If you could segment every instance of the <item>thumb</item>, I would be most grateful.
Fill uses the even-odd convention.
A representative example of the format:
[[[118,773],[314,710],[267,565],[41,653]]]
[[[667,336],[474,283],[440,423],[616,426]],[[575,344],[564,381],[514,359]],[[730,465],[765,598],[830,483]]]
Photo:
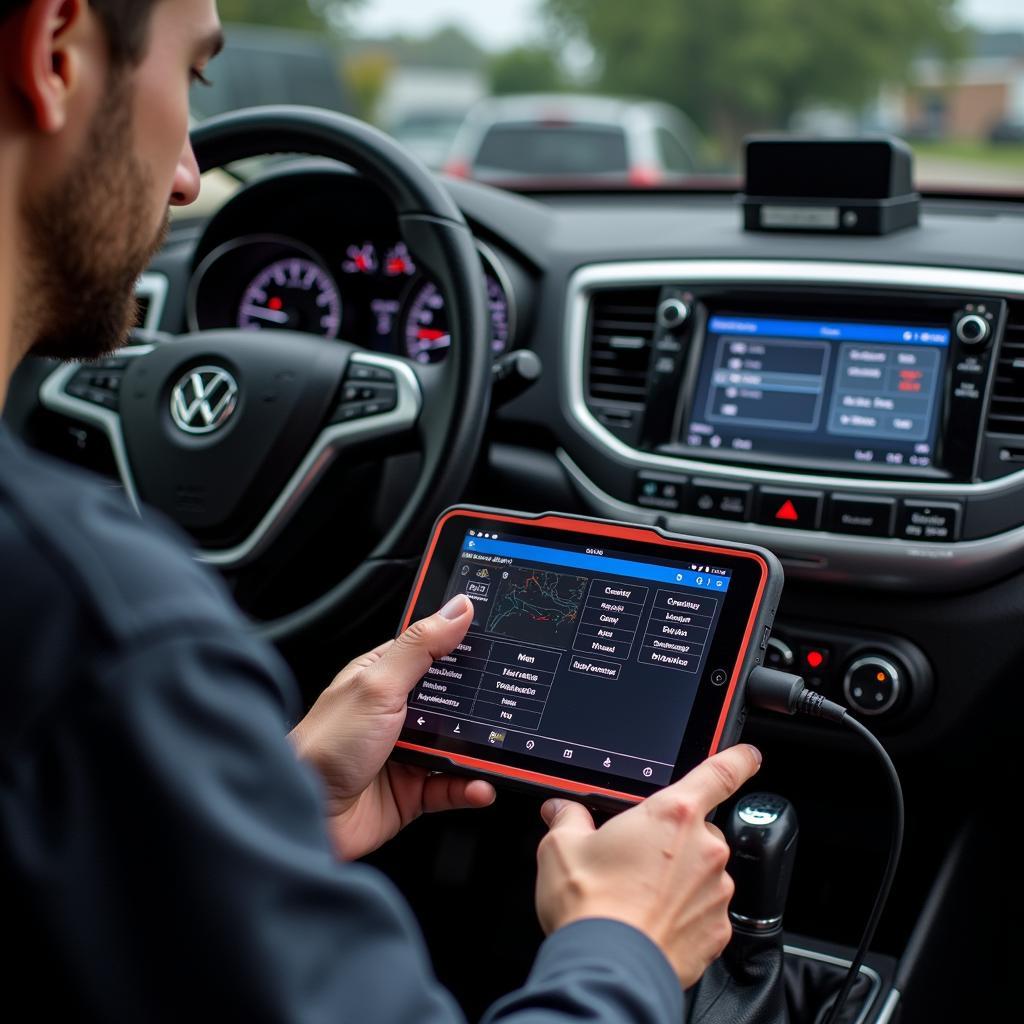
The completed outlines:
[[[552,832],[557,831],[593,832],[595,827],[591,813],[582,805],[572,801],[553,799],[544,803],[541,809],[541,816]]]
[[[464,637],[472,622],[474,614],[473,603],[464,595],[457,595],[438,612],[411,625],[385,650],[380,658],[361,672],[364,678],[403,700],[435,660],[450,653]]]

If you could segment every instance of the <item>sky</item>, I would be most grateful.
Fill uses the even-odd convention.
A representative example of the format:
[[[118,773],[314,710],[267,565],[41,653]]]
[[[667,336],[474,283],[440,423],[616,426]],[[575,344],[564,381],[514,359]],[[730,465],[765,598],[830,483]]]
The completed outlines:
[[[457,23],[489,49],[502,49],[536,36],[538,29],[537,8],[539,0],[367,0],[361,8],[349,15],[349,21],[356,33],[365,36],[388,35],[399,32],[412,35],[426,34],[446,23]],[[1024,0],[962,0],[962,9],[970,22],[981,27],[1013,27],[1024,29]]]

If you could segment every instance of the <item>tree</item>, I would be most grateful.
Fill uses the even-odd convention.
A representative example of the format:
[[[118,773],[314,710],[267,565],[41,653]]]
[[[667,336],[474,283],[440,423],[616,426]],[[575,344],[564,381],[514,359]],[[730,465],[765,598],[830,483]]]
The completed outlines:
[[[966,36],[955,15],[959,0],[645,0],[639,7],[616,0],[545,0],[545,9],[566,40],[582,40],[593,49],[597,62],[597,84],[606,91],[657,97],[675,104],[731,149],[749,129],[785,126],[794,112],[813,103],[858,109],[876,97],[880,86],[906,81],[914,58],[927,49],[951,59],[962,51]]]
[[[489,63],[488,70],[490,90],[494,95],[530,92],[553,92],[562,91],[567,87],[566,78],[556,53],[544,46],[519,46],[494,56]]]
[[[346,7],[350,7],[362,0],[219,0],[218,7],[222,19],[228,23],[237,23],[267,25],[294,29],[323,30],[336,21]]]

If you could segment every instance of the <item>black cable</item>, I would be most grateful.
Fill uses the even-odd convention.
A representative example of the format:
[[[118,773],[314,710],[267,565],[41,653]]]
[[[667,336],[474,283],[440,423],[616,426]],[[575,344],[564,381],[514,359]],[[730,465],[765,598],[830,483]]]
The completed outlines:
[[[753,706],[788,715],[800,713],[829,720],[846,726],[864,738],[882,761],[889,780],[893,798],[894,821],[885,873],[860,942],[844,983],[832,1006],[825,1024],[835,1024],[858,976],[890,894],[902,850],[905,822],[904,802],[901,784],[895,767],[886,750],[870,730],[850,715],[848,709],[807,689],[802,677],[760,667],[753,670],[748,680],[747,699]]]

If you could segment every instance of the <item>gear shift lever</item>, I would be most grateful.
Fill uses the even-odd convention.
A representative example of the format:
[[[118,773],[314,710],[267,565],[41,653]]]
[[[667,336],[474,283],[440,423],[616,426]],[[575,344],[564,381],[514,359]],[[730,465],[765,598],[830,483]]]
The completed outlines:
[[[712,964],[691,994],[690,1024],[724,1022],[731,1024],[785,1024],[789,1021],[783,973],[784,965],[782,919],[797,847],[798,827],[795,811],[787,800],[771,794],[748,794],[737,802],[722,829],[732,852],[728,869],[737,887],[730,909],[734,937],[718,961]]]
[[[795,857],[799,830],[795,812],[788,801],[775,795],[760,793],[745,797],[736,804],[724,829],[725,836],[732,852],[728,870],[736,885],[736,892],[729,910],[735,932],[766,936],[780,931]]]

